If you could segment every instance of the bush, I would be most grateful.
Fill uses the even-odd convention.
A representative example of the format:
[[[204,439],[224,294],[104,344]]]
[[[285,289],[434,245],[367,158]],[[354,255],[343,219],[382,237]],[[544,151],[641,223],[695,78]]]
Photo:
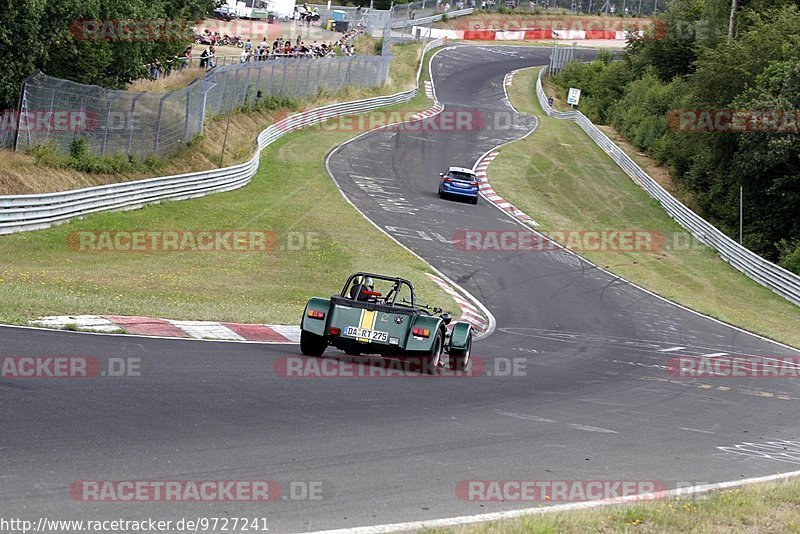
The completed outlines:
[[[623,96],[612,106],[610,113],[614,127],[627,139],[638,148],[648,151],[663,164],[669,159],[669,143],[667,135],[669,131],[668,119],[672,110],[677,109],[686,92],[686,84],[679,77],[669,83],[663,83],[655,73],[649,71],[641,78],[631,82],[625,86]]]
[[[85,157],[88,153],[88,141],[86,137],[76,136],[72,141],[70,148],[70,154],[72,158],[79,159]]]
[[[784,240],[777,245],[780,252],[781,258],[779,262],[780,266],[788,270],[800,275],[800,240],[791,245]]]

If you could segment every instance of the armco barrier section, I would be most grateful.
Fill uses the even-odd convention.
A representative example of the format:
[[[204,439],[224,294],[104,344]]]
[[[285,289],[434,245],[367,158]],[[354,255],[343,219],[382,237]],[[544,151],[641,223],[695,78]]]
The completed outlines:
[[[139,208],[146,204],[166,200],[182,200],[235,189],[246,185],[255,174],[258,168],[261,150],[289,132],[324,121],[330,118],[364,112],[387,106],[410,101],[417,94],[422,66],[421,61],[417,71],[415,88],[396,94],[331,105],[292,115],[268,127],[257,136],[255,155],[247,162],[224,168],[197,172],[46,194],[0,196],[0,235],[45,228],[57,223],[96,212]],[[433,40],[425,46],[423,54],[442,44],[442,40]]]
[[[539,73],[536,86],[537,97],[542,108],[548,116],[560,119],[566,119],[577,123],[601,149],[605,151],[634,181],[660,202],[667,213],[696,238],[719,253],[720,257],[755,281],[794,303],[800,306],[800,277],[789,271],[761,257],[738,243],[688,208],[669,193],[647,174],[584,115],[578,111],[558,112],[551,107],[542,86],[542,77],[548,68],[544,66]]]

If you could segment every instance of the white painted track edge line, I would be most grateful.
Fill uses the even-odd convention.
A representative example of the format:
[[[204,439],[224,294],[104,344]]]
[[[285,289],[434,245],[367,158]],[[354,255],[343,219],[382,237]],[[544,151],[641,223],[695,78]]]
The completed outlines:
[[[646,495],[634,495],[615,499],[562,504],[465,516],[400,523],[310,532],[306,534],[374,534],[418,530],[424,528],[439,528],[494,521],[514,519],[529,515],[537,515],[595,508],[641,502],[651,502]],[[651,498],[669,498],[706,493],[711,491],[729,489],[746,485],[784,480],[800,477],[800,471],[795,471],[739,480],[694,486],[656,493]]]

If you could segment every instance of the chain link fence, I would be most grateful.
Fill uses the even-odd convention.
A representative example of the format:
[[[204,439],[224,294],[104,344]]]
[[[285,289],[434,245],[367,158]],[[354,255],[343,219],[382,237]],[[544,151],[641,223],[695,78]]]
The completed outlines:
[[[348,87],[371,88],[383,85],[387,79],[390,58],[379,56],[343,56],[318,59],[281,58],[216,67],[186,87],[169,93],[136,93],[106,89],[51,77],[38,72],[25,81],[18,120],[15,148],[19,152],[38,145],[54,145],[60,152],[69,153],[78,137],[90,154],[100,155],[124,154],[144,158],[151,156],[167,157],[202,132],[204,120],[231,110],[254,108],[265,97],[296,98],[315,96],[320,90],[332,92]]]

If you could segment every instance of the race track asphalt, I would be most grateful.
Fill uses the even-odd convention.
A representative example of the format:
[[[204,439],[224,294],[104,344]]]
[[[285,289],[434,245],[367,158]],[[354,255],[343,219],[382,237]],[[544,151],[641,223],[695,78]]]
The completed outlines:
[[[368,133],[334,151],[328,160],[330,171],[346,196],[375,223],[478,298],[497,319],[497,331],[475,345],[473,355],[488,371],[477,377],[285,378],[280,363],[300,355],[297,345],[261,345],[56,332],[0,327],[0,356],[91,356],[105,369],[108,358],[139,364],[140,376],[101,376],[83,379],[0,379],[0,517],[64,519],[263,517],[271,532],[294,532],[433,519],[550,504],[525,502],[467,502],[455,493],[460,480],[661,480],[666,487],[739,479],[798,469],[799,458],[741,444],[800,440],[800,386],[791,379],[679,379],[665,370],[669,357],[713,354],[779,356],[799,353],[675,306],[565,252],[469,252],[451,241],[464,230],[525,229],[482,198],[477,206],[436,197],[437,174],[450,165],[471,166],[488,149],[528,133],[536,121],[515,115],[504,101],[503,78],[509,70],[546,63],[546,49],[467,46],[444,49],[432,61],[436,93],[445,108],[481,117],[482,128],[460,131],[392,129]],[[69,486],[81,480],[235,480],[278,480],[286,494],[308,483],[322,488],[321,499],[282,498],[270,503],[83,502],[70,497]],[[513,116],[512,127],[484,127],[502,123]]]

